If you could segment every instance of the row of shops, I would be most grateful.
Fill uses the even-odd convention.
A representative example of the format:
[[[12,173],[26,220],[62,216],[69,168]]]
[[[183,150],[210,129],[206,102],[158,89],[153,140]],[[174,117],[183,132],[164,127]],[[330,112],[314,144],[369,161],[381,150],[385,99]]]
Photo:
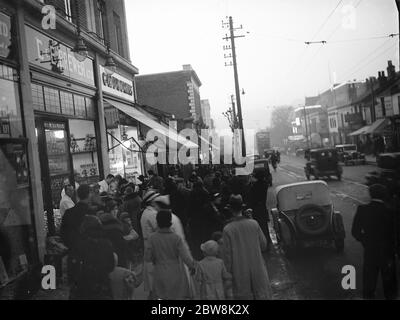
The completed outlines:
[[[149,128],[154,129],[161,135],[168,135],[168,126],[160,121],[160,117],[150,113],[136,103],[134,77],[139,71],[125,59],[117,57],[117,72],[111,73],[104,67],[106,58],[103,51],[92,48],[84,61],[76,60],[73,51],[73,34],[68,38],[61,24],[60,30],[43,30],[37,12],[30,10],[20,1],[14,4],[0,0],[0,180],[0,298],[11,294],[9,289],[35,265],[41,262],[46,252],[46,236],[54,235],[62,189],[68,179],[70,184],[96,183],[109,173],[121,175],[128,178],[137,177],[152,168],[143,158],[141,145]],[[184,143],[183,138],[177,134],[177,142]]]

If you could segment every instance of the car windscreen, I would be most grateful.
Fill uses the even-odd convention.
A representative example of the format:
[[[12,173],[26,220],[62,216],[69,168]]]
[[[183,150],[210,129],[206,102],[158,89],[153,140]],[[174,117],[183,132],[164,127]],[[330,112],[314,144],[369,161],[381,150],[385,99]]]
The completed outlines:
[[[357,150],[356,146],[347,146],[343,147],[344,151],[356,151]]]

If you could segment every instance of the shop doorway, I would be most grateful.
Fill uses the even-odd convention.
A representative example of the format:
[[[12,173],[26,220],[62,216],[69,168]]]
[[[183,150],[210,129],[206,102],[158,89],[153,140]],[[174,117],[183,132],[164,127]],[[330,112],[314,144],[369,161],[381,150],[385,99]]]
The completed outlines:
[[[69,151],[68,130],[68,122],[61,120],[54,121],[42,118],[36,118],[36,132],[38,140],[39,152],[41,167],[41,172],[44,208],[44,215],[45,215],[47,231],[50,236],[56,234],[56,226],[60,224],[59,205],[61,198],[62,190],[65,184],[69,183],[73,185],[75,183],[73,173],[71,169],[71,156]]]

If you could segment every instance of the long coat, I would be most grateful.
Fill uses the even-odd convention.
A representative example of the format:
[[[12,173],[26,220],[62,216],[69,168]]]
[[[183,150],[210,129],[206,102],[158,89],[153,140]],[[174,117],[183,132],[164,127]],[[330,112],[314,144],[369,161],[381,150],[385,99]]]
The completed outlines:
[[[361,242],[364,248],[364,258],[367,263],[371,263],[375,265],[381,265],[386,263],[389,258],[393,258],[396,250],[395,245],[396,230],[394,213],[382,202],[372,201],[368,204],[359,206],[354,218],[352,228],[352,234],[355,239]]]
[[[154,282],[153,287],[156,297],[161,299],[176,300],[188,299],[192,296],[184,264],[193,268],[194,262],[189,251],[182,238],[176,234],[171,230],[159,230],[150,237],[145,255],[145,261],[152,262],[154,266],[153,275]]]
[[[262,254],[262,250],[265,250],[267,245],[266,239],[258,223],[254,220],[243,217],[236,217],[224,227],[223,234],[222,256],[228,272],[232,274],[233,278],[233,294],[235,299],[248,300],[258,300],[271,299],[271,291],[268,273],[265,264]]]
[[[226,293],[231,285],[232,278],[231,274],[227,272],[223,260],[216,257],[211,256],[207,256],[202,260],[198,262],[197,271],[195,277],[197,283],[198,289],[198,295],[201,300],[224,300],[227,298]]]
[[[157,219],[156,221],[157,214],[157,210],[151,206],[147,206],[143,213],[140,221],[143,235],[144,244],[144,248],[145,254],[149,244],[149,240],[152,235],[158,230]],[[153,287],[153,266],[151,261],[145,261],[144,264],[143,271],[144,291],[152,291]],[[174,214],[172,214],[172,223],[171,230],[176,234],[182,239],[184,244],[187,246],[186,242],[183,228],[181,223],[178,217]]]

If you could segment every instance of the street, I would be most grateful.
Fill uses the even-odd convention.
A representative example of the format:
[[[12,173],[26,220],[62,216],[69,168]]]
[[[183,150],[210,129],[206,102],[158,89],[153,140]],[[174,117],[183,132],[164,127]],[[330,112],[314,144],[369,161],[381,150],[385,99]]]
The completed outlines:
[[[280,251],[279,246],[276,246],[282,268],[278,268],[275,262],[273,269],[269,270],[273,288],[276,294],[275,298],[282,299],[360,299],[362,286],[362,246],[351,235],[351,227],[354,215],[358,204],[368,202],[368,188],[362,183],[366,173],[374,170],[374,166],[370,165],[344,167],[342,182],[334,179],[327,181],[330,188],[335,210],[340,211],[343,217],[346,234],[344,253],[337,253],[334,247],[314,247],[302,249],[289,259]],[[304,158],[292,156],[281,156],[282,160],[276,172],[272,172],[273,178],[273,187],[269,189],[267,204],[269,209],[275,207],[274,188],[279,185],[297,182],[306,180],[303,169],[305,162]],[[344,276],[341,272],[344,265],[353,265],[356,270],[356,290],[344,290],[340,284]],[[377,297],[382,298],[382,289],[379,282],[378,286]],[[272,265],[271,260],[270,263],[266,257],[268,265]],[[279,259],[272,255],[272,260]],[[285,276],[279,274],[285,272]]]

